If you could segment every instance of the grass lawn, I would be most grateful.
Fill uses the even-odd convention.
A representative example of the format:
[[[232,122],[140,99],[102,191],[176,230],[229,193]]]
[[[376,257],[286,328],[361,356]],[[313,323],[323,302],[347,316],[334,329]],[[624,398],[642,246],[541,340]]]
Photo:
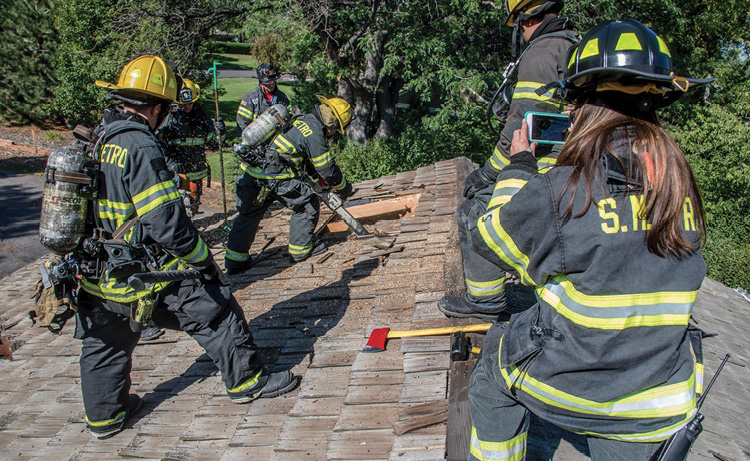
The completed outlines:
[[[210,62],[220,62],[222,67],[241,70],[253,70],[259,65],[258,61],[252,56],[244,54],[211,54],[206,58]]]
[[[229,146],[223,148],[224,167],[225,179],[228,190],[233,190],[234,178],[239,173],[239,160],[232,150],[231,146],[234,141],[239,142],[236,131],[236,116],[240,101],[245,94],[258,86],[258,80],[254,78],[225,78],[217,80],[218,86],[227,92],[219,97],[219,111],[225,122],[227,133],[225,137],[225,145]],[[256,67],[258,63],[252,56],[241,54],[214,54],[209,58],[213,61],[221,62],[223,67],[248,70]],[[208,161],[211,168],[212,181],[220,181],[219,155],[217,151],[208,155]],[[215,115],[215,108],[213,100],[213,90],[209,91],[201,98],[203,101],[202,108],[213,119]],[[285,82],[278,85],[280,90],[293,100],[294,96],[293,84]]]

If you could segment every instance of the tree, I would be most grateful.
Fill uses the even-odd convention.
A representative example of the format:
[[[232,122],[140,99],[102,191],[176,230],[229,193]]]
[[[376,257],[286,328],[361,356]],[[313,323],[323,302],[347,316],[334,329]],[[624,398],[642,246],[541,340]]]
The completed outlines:
[[[104,92],[93,84],[96,79],[114,82],[125,64],[139,55],[152,54],[160,56],[187,74],[203,67],[203,59],[207,51],[208,37],[214,28],[225,25],[244,15],[268,8],[263,2],[228,2],[221,0],[173,0],[166,2],[159,0],[146,0],[139,2],[119,2],[115,0],[57,0],[58,10],[56,25],[60,35],[61,47],[56,56],[55,65],[60,84],[55,92],[55,110],[64,118],[73,123],[96,123],[103,103]]]
[[[487,69],[494,60],[487,51],[491,44],[490,38],[495,36],[493,23],[498,24],[499,10],[489,2],[442,0],[421,1],[373,0],[359,1],[339,0],[326,2],[319,0],[294,0],[289,12],[319,38],[328,60],[335,65],[338,77],[338,94],[353,102],[355,118],[348,130],[349,138],[361,144],[372,138],[387,137],[392,133],[396,119],[396,107],[400,91],[406,89],[415,92],[421,102],[429,102],[436,93],[449,100],[450,94],[484,80],[478,76]]]
[[[21,124],[30,122],[39,124],[47,121],[49,103],[52,97],[52,88],[56,81],[50,61],[58,46],[52,21],[54,10],[52,0],[9,0],[0,19],[0,42],[4,44],[0,49],[0,121],[16,124]]]

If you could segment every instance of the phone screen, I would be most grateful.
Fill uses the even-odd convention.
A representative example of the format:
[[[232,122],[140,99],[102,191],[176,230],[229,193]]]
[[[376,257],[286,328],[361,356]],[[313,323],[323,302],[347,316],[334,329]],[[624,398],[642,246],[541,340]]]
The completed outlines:
[[[548,143],[563,144],[566,133],[570,126],[569,116],[553,113],[526,113],[526,117],[529,128],[529,142]]]

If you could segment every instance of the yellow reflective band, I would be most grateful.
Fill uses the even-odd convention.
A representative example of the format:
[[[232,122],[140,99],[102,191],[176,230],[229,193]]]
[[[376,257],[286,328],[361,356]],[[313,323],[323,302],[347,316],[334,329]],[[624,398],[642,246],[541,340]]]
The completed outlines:
[[[180,140],[175,143],[175,145],[182,146],[192,146],[203,145],[205,142],[204,138],[199,138],[195,137],[193,138],[187,138]]]
[[[95,284],[85,278],[80,279],[81,288],[88,293],[101,298],[121,303],[127,303],[134,302],[146,295],[160,291],[169,286],[172,282],[161,282],[149,287],[142,291],[136,291],[131,288],[122,281],[112,278],[108,282],[106,272]],[[176,258],[174,258],[160,268],[159,271],[174,270],[180,270],[188,268],[187,264]]]
[[[604,434],[591,431],[574,431],[582,435],[592,435],[614,440],[629,442],[657,442],[666,440],[672,435],[677,432],[689,422],[697,412],[695,409],[685,414],[684,418],[678,422],[669,426],[649,432],[632,434]]]
[[[490,162],[491,166],[497,170],[501,170],[510,163],[510,160],[506,157],[499,151],[497,147],[495,147],[492,157],[490,158]]]
[[[667,418],[682,415],[694,411],[696,402],[695,397],[695,377],[694,373],[685,381],[644,390],[607,402],[597,402],[579,397],[559,390],[532,377],[526,372],[520,372],[516,365],[499,369],[509,389],[513,386],[534,398],[554,407],[565,409],[576,413],[597,415],[611,417],[634,418]],[[502,356],[501,350],[498,357]]]
[[[170,201],[180,199],[180,195],[173,181],[169,180],[155,185],[141,192],[132,198],[135,205],[138,215],[141,216],[161,205]]]
[[[231,389],[227,388],[227,392],[233,393],[240,392],[249,388],[257,384],[262,373],[262,370],[260,370],[237,386],[237,387]]]
[[[336,190],[341,190],[345,188],[347,184],[347,182],[345,178],[342,178],[342,181],[337,185],[331,186]]]
[[[254,113],[242,106],[239,106],[238,111],[238,115],[248,119],[253,120],[255,117]]]
[[[582,60],[599,54],[598,42],[598,38],[594,38],[585,44],[583,49],[578,60]]]
[[[243,162],[240,163],[240,168],[249,175],[256,178],[261,179],[285,179],[294,178],[295,176],[294,172],[289,169],[285,169],[281,172],[277,174],[267,174],[263,172],[260,168],[256,167],[252,167]]]
[[[496,182],[492,198],[489,203],[487,209],[489,210],[496,207],[502,206],[509,202],[513,195],[526,185],[527,181],[526,179],[511,178]]]
[[[499,212],[502,208],[496,208],[479,218],[477,225],[485,243],[496,255],[517,271],[522,283],[531,286],[539,285],[531,278],[527,271],[529,263],[528,257],[518,249],[512,239],[505,231],[500,224],[499,217]],[[486,225],[489,220],[491,225]]]
[[[660,51],[665,54],[671,58],[671,54],[669,50],[665,41],[660,36],[656,36],[659,43]]]
[[[524,459],[526,453],[527,431],[521,433],[507,441],[503,442],[490,442],[480,440],[477,435],[476,428],[472,426],[470,445],[470,449],[471,455],[481,461],[520,461]]]
[[[643,49],[641,44],[636,34],[631,32],[621,34],[615,47],[615,51],[639,51]]]
[[[84,416],[88,424],[93,427],[101,427],[121,422],[125,417],[127,413],[127,410],[123,410],[123,411],[119,413],[113,418],[108,420],[100,421],[93,421],[89,419],[87,415]]]
[[[189,264],[199,263],[207,259],[210,253],[207,246],[204,242],[200,236],[193,251],[184,257],[179,257],[181,259]]]
[[[296,148],[287,140],[281,135],[278,135],[272,142],[277,145],[280,153],[294,154],[296,152]]]
[[[537,289],[538,296],[557,312],[575,324],[590,328],[617,330],[635,327],[680,325],[687,326],[692,313],[693,305],[697,296],[697,291],[679,292],[661,292],[598,296],[583,294],[576,290],[572,282],[566,276],[554,276]]]
[[[695,362],[696,385],[696,394],[703,394],[704,370],[704,364]]]
[[[318,168],[324,166],[329,163],[333,160],[333,158],[329,151],[326,151],[325,153],[317,157],[313,158],[311,158],[311,162],[313,163],[314,167]]]
[[[485,282],[478,282],[467,279],[465,279],[467,293],[478,297],[495,295],[504,291],[505,285],[505,278],[503,278]]]
[[[538,172],[542,174],[547,173],[549,169],[556,165],[557,157],[542,157],[537,159]]]
[[[204,178],[208,176],[208,171],[209,170],[205,169],[197,172],[187,173],[188,180],[192,181],[197,181]]]
[[[300,255],[308,253],[312,250],[312,243],[308,243],[307,245],[303,246],[294,245],[290,243],[289,243],[288,247],[289,249],[289,253],[292,254],[296,255]]]
[[[248,260],[250,255],[246,252],[242,253],[234,251],[228,248],[226,248],[225,258],[232,261],[243,262]]]
[[[576,54],[575,50],[572,54],[567,67],[570,68],[573,64],[575,61],[577,52]]]

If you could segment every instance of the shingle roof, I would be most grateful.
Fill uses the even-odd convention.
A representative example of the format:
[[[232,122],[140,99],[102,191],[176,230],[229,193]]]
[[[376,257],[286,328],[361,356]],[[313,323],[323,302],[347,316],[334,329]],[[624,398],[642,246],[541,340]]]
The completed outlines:
[[[300,389],[282,397],[235,406],[227,397],[216,368],[195,341],[183,333],[169,331],[157,343],[135,347],[131,389],[144,397],[145,405],[125,431],[106,441],[92,439],[85,427],[80,390],[78,362],[80,342],[72,338],[73,321],[56,337],[42,328],[30,328],[24,312],[32,305],[28,289],[37,278],[38,262],[0,280],[0,314],[4,341],[20,347],[13,352],[13,361],[0,363],[0,459],[56,458],[91,459],[122,457],[169,459],[363,459],[422,460],[465,457],[468,414],[465,401],[465,382],[470,362],[450,362],[448,337],[391,340],[384,352],[374,354],[361,352],[372,328],[408,329],[447,326],[452,323],[434,307],[440,296],[457,291],[460,269],[453,214],[462,199],[459,188],[472,165],[464,157],[360,184],[356,198],[377,198],[421,194],[413,215],[366,225],[392,235],[392,246],[374,245],[376,238],[359,239],[348,233],[324,236],[330,252],[293,266],[279,251],[245,273],[232,277],[233,291],[244,310],[263,358],[278,369],[289,368],[303,376]],[[734,354],[704,406],[705,428],[689,459],[750,459],[750,439],[744,416],[750,409],[748,358],[750,304],[730,289],[707,278],[694,311],[700,328],[719,335],[704,340],[708,377],[726,351]],[[579,438],[537,425],[529,441],[529,458],[558,446],[554,459],[581,459]],[[285,247],[289,211],[277,210],[264,220],[250,253],[258,252],[270,238],[275,238],[269,248]],[[464,389],[450,388],[448,383],[464,383]]]

